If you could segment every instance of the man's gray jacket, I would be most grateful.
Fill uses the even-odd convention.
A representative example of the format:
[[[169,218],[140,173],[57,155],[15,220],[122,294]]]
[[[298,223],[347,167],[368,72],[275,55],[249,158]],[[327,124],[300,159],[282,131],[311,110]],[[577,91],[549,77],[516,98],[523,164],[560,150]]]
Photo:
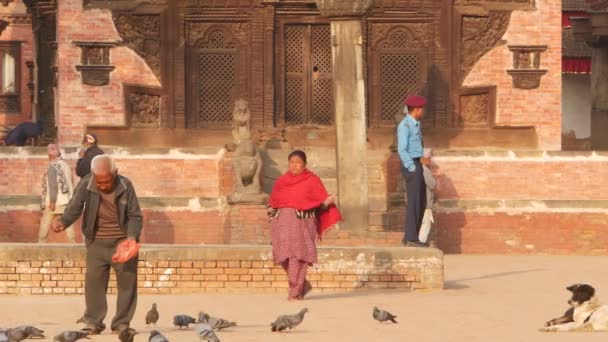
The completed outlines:
[[[87,240],[91,241],[95,239],[98,210],[100,203],[100,196],[92,174],[89,174],[80,181],[75,190],[72,198],[68,204],[61,218],[61,221],[64,227],[68,227],[74,223],[81,215],[84,211],[82,227],[83,234]],[[132,237],[138,240],[142,229],[142,215],[134,187],[128,178],[116,174],[114,187],[116,204],[118,211],[120,228],[125,231],[128,237]]]

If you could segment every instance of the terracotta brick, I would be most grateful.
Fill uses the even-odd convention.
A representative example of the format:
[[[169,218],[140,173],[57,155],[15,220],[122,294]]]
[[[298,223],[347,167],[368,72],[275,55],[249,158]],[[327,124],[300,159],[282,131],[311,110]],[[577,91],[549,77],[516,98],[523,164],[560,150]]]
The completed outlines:
[[[254,261],[253,260],[251,268],[252,267],[253,268],[263,268],[264,266],[263,262],[261,261]]]
[[[240,266],[240,261],[229,261],[228,263],[228,267],[233,268],[239,268]]]
[[[45,274],[58,273],[57,268],[48,267],[44,267],[39,269],[39,273]]]
[[[225,283],[225,287],[228,288],[246,288],[247,286],[247,282],[241,281],[230,281]]]
[[[169,262],[167,261],[158,261],[157,263],[157,267],[160,268],[168,268],[169,266]]]
[[[271,282],[271,287],[276,288],[289,288],[289,287],[288,283],[282,281],[280,282]]]
[[[197,268],[205,268],[205,262],[203,261],[194,261],[192,267]]]
[[[39,287],[41,283],[40,281],[17,281],[17,287]]]
[[[217,261],[216,263],[216,267],[221,268],[225,268],[229,267],[229,265],[227,261]]]
[[[179,281],[181,282],[177,282],[177,287],[180,288],[200,288],[201,286],[201,282],[199,281]]]
[[[220,267],[217,262],[213,261],[206,261],[208,262],[204,262],[204,267],[207,268],[211,268]],[[227,267],[225,266],[220,266],[223,267]]]
[[[248,283],[248,287],[257,288],[270,288],[271,286],[271,282],[258,281],[254,280],[254,281]]]
[[[224,271],[225,274],[232,274],[245,275],[249,273],[249,270],[244,268],[226,268]]]
[[[271,274],[271,269],[265,268],[251,268],[253,269],[249,269],[248,272],[250,274],[256,275]]]
[[[180,279],[178,280],[183,281],[189,281],[193,280],[194,276],[189,274],[184,274],[186,275],[179,275]],[[176,280],[178,279],[172,278],[172,280]]]
[[[177,270],[177,274],[189,274],[191,275],[196,274],[200,274],[201,272],[201,270],[200,269],[192,268],[178,268]]]
[[[201,286],[207,288],[219,288],[224,287],[225,283],[221,281],[204,281],[206,282],[201,282]]]
[[[202,274],[224,274],[224,269],[222,268],[207,268],[205,269],[201,269],[200,272]]]
[[[180,265],[181,268],[192,268],[193,262],[191,261],[182,261]]]

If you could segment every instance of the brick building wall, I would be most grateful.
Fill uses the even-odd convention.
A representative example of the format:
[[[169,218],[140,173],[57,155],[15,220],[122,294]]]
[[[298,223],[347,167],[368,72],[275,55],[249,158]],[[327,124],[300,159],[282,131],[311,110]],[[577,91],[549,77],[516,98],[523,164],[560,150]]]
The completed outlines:
[[[0,42],[21,41],[20,60],[15,62],[19,64],[21,82],[17,85],[20,96],[20,111],[17,113],[9,113],[0,111],[0,124],[12,126],[24,121],[32,120],[32,104],[30,98],[31,91],[28,89],[27,84],[30,80],[30,74],[26,62],[29,61],[35,62],[34,53],[34,37],[31,24],[31,19],[27,13],[25,6],[21,0],[17,0],[4,7],[0,7],[0,19],[10,22],[0,36]]]
[[[123,88],[126,83],[148,86],[160,86],[160,82],[142,58],[129,48],[122,46],[112,48],[110,52],[110,64],[118,67],[110,73],[110,84],[102,87],[89,86],[82,83],[80,72],[76,70],[75,66],[81,63],[81,49],[74,45],[74,41],[113,42],[119,41],[120,37],[115,28],[110,10],[94,9],[83,11],[83,0],[63,0],[58,2],[57,22],[58,50],[58,93],[56,98],[59,127],[59,142],[68,145],[78,145],[82,139],[83,131],[87,125],[121,126],[125,124],[125,117]]]
[[[561,150],[561,56],[562,52],[561,21],[561,0],[536,0],[536,11],[514,11],[507,31],[502,38],[507,41],[505,45],[495,48],[485,55],[475,66],[464,82],[464,86],[476,86],[492,84],[497,86],[497,101],[496,124],[507,126],[535,126],[539,137],[539,148],[547,150]],[[532,90],[515,89],[512,85],[512,78],[505,70],[513,68],[513,55],[506,45],[547,45],[548,49],[541,56],[541,68],[549,70],[547,74],[542,77],[540,87]]]
[[[608,255],[608,249],[602,236],[608,217],[608,155],[604,152],[437,151],[434,161],[442,174],[435,212],[438,246],[448,253],[535,253]],[[182,154],[178,151],[136,154],[136,150],[106,150],[117,159],[118,170],[133,180],[143,209],[144,219],[143,243],[207,244],[269,244],[269,233],[264,205],[228,205],[225,196],[231,193],[232,176],[230,154]],[[42,149],[22,148],[4,148],[11,153],[0,154],[0,242],[36,242],[39,222],[39,182],[46,163]],[[334,229],[323,240],[323,245],[360,246],[398,246],[401,240],[405,215],[404,203],[393,203],[400,172],[397,156],[386,153],[385,161],[375,164],[383,175],[369,178],[375,184],[370,199],[370,230],[364,234],[353,234],[345,230]],[[335,173],[325,170],[324,181],[328,184],[335,182]],[[64,234],[51,234],[49,242],[66,242]],[[168,183],[164,179],[175,174],[194,175],[194,179],[179,177]],[[75,151],[65,155],[72,164],[76,156]],[[185,159],[174,163],[172,159],[179,155]],[[383,181],[386,190],[377,189]],[[202,169],[209,174],[203,176]]]
[[[186,293],[246,292],[283,293],[288,287],[286,275],[283,269],[272,262],[270,249],[266,247],[233,246],[229,248],[218,246],[180,248],[165,246],[148,246],[140,252],[138,275],[139,293],[181,294]],[[443,254],[438,250],[373,249],[359,250],[343,248],[322,248],[319,254],[319,264],[310,269],[307,277],[316,291],[329,292],[344,292],[363,288],[386,289],[441,289],[443,285]],[[13,244],[4,247],[0,253],[0,294],[69,294],[84,293],[84,279],[86,268],[84,248],[69,245],[40,248],[33,246]],[[114,271],[109,286],[109,293],[117,293]]]

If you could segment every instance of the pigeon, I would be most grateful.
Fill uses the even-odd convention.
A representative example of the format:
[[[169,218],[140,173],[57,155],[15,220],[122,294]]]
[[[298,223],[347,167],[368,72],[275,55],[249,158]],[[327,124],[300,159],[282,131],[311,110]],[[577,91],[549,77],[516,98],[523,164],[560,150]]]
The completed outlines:
[[[134,337],[137,333],[134,329],[130,328],[126,328],[128,329],[123,329],[119,334],[119,340],[122,342],[132,342],[134,341]]]
[[[197,333],[197,334],[202,341],[215,342],[220,342],[219,338],[217,337],[210,324],[207,322],[206,317],[202,317],[202,321],[197,323],[196,322],[195,329]]]
[[[207,314],[203,312],[199,313],[198,323],[203,322],[203,320],[206,320],[208,324],[212,327],[213,330],[220,330],[231,327],[235,326],[238,324],[235,322],[231,322],[221,318],[212,317]]]
[[[150,334],[149,341],[147,342],[169,342],[169,340],[159,332],[157,330],[153,330]]]
[[[10,342],[10,338],[8,334],[8,331],[2,330],[0,328],[0,342]]]
[[[159,312],[157,311],[157,307],[156,303],[153,303],[151,308],[146,315],[146,325],[152,324],[155,326],[159,319]]]
[[[90,339],[87,332],[77,331],[65,331],[53,337],[53,342],[75,342],[81,339]]]
[[[189,328],[189,324],[193,324],[197,321],[192,317],[187,315],[175,315],[173,321],[174,326],[180,328],[184,327]]]
[[[376,307],[374,307],[373,312],[373,318],[379,322],[383,322],[390,321],[394,323],[399,323],[394,319],[398,316],[395,316],[384,310],[379,309]]]
[[[274,332],[278,332],[282,331],[286,329],[292,329],[299,325],[304,319],[304,315],[308,312],[308,308],[304,308],[298,313],[294,315],[282,315],[277,318],[271,325],[271,330]]]
[[[30,338],[44,338],[44,331],[32,326],[23,325],[25,326],[20,326],[8,330],[8,334],[10,338],[11,342],[18,342]]]

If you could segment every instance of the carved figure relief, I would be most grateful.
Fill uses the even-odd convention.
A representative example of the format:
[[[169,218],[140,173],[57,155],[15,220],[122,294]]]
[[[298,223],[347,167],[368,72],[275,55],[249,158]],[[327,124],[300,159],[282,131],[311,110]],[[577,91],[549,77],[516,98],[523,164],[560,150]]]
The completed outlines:
[[[148,65],[159,80],[161,76],[161,17],[157,14],[132,14],[129,12],[117,12],[113,12],[113,17],[116,28],[122,39],[122,43],[134,51],[145,60]]]
[[[461,127],[473,125],[484,125],[487,123],[490,110],[490,100],[488,94],[476,94],[474,95],[464,95],[460,97],[461,103]]]
[[[231,203],[264,203],[268,196],[262,192],[261,181],[262,159],[252,138],[250,124],[251,114],[248,102],[244,99],[240,98],[235,101],[233,112],[233,121],[232,128],[233,142],[227,145],[227,148],[234,151],[233,165],[235,176],[234,192],[228,198]]]
[[[128,106],[130,106],[130,126],[135,127],[156,128],[160,127],[160,96],[149,94],[132,92],[128,96]]]
[[[476,63],[487,53],[496,47],[505,44],[505,41],[501,39],[507,30],[510,20],[511,12],[490,12],[489,16],[474,16],[466,15],[462,17],[462,25],[461,30],[462,34],[461,55],[461,67],[460,80],[462,84]]]

